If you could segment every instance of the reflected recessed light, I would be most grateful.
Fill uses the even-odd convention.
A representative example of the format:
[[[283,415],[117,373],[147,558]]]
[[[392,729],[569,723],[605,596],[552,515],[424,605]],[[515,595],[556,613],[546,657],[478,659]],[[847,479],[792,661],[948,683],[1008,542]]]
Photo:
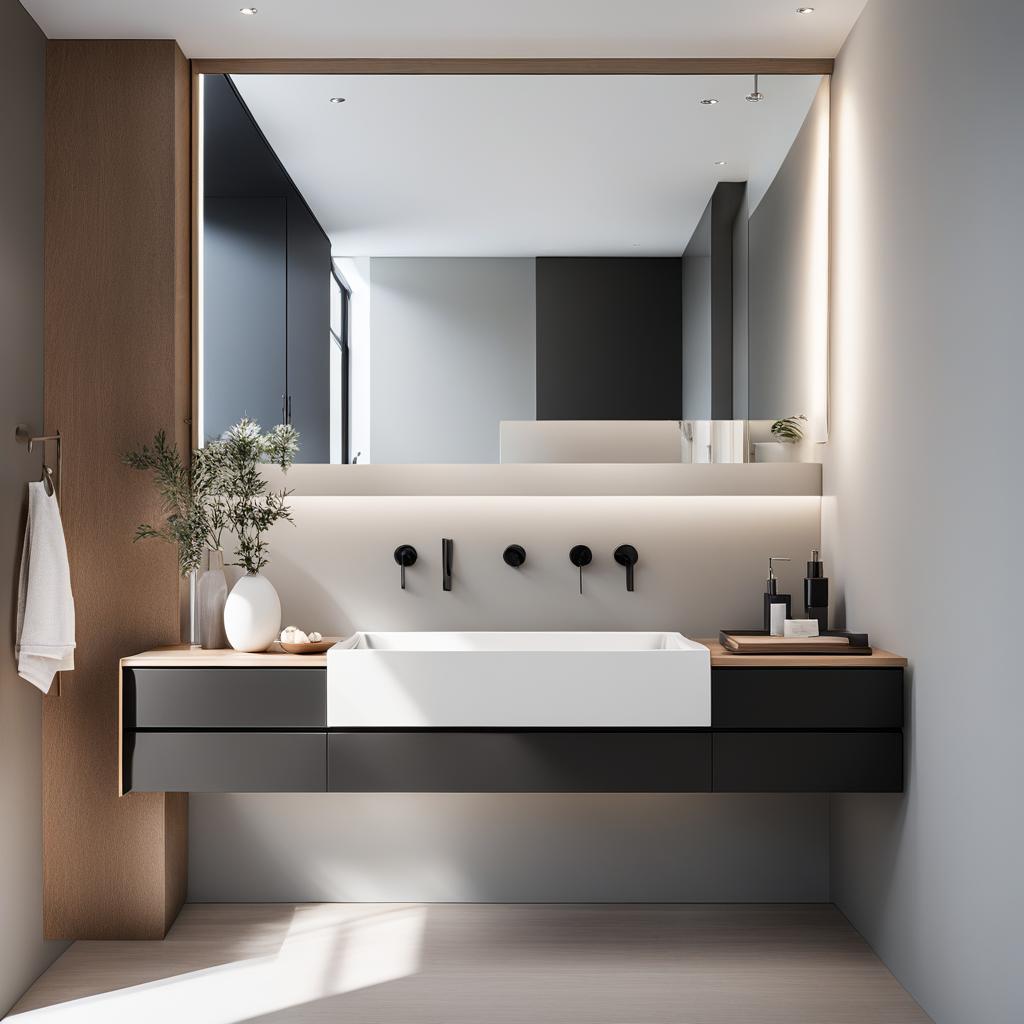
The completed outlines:
[[[330,98],[329,102],[333,104],[340,104],[346,101],[345,97],[334,96]]]
[[[254,7],[244,7],[239,9],[239,13],[246,16],[253,16],[258,13],[258,9]]]
[[[719,103],[719,100],[716,98],[703,98],[698,101],[702,105],[715,105]]]
[[[795,12],[801,15],[809,15],[815,12],[815,7],[798,7]]]
[[[715,161],[715,166],[723,166],[727,165],[727,161],[723,160],[717,160],[719,161]]]

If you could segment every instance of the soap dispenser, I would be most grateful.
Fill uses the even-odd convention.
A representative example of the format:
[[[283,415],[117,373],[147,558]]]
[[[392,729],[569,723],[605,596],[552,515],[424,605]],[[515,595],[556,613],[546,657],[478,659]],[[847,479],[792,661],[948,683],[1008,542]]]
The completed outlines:
[[[826,635],[828,626],[829,581],[823,572],[823,564],[820,559],[818,550],[812,550],[811,560],[807,564],[807,574],[804,580],[804,601],[806,618],[817,620],[820,635]]]
[[[778,593],[778,581],[774,569],[774,561],[790,561],[789,557],[777,556],[769,556],[769,572],[766,584],[766,590],[763,596],[764,632],[773,636],[782,636],[784,632],[784,620],[791,617],[791,595]]]

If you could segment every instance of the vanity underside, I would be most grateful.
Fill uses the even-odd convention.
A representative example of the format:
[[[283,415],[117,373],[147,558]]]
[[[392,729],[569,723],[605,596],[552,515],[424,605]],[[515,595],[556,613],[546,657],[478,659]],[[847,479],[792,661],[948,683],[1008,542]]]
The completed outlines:
[[[120,792],[898,792],[903,790],[904,668],[867,662],[864,667],[793,666],[711,667],[711,727],[690,729],[631,728],[545,729],[345,729],[328,727],[326,668],[131,664],[131,658],[122,666]]]

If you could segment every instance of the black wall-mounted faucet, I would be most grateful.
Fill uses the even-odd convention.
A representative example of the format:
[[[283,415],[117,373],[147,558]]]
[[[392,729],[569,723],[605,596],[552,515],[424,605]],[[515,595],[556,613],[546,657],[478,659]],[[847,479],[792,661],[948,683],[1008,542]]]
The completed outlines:
[[[582,581],[582,572],[583,568],[591,563],[593,557],[591,549],[585,545],[576,545],[570,550],[569,557],[570,562],[579,569],[579,593],[583,594]]]
[[[503,553],[503,560],[509,566],[515,568],[521,567],[526,562],[526,552],[524,547],[517,544],[507,546]]]
[[[452,575],[454,540],[445,538],[442,541],[442,587],[443,591],[447,592],[452,590]]]
[[[406,567],[414,565],[418,558],[418,554],[415,548],[411,545],[404,544],[397,547],[394,552],[394,557],[395,561],[400,567],[400,581],[402,590],[406,590]]]
[[[638,561],[638,553],[636,548],[631,545],[621,545],[614,551],[614,558],[616,562],[626,568],[626,588],[628,592],[634,592],[634,567]]]

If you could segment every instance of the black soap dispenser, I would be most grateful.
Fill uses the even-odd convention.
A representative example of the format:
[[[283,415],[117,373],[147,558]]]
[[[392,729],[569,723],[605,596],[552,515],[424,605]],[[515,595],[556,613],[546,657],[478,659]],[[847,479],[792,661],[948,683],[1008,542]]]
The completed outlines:
[[[763,596],[764,632],[770,635],[782,636],[784,631],[783,620],[791,617],[791,594],[779,594],[777,585],[778,581],[774,569],[774,561],[789,561],[789,557],[777,556],[769,556],[769,573],[766,585],[766,590]],[[773,624],[772,606],[779,608],[775,613],[775,621]]]
[[[823,564],[820,559],[818,550],[813,550],[811,559],[807,564],[807,574],[804,580],[804,601],[806,618],[818,621],[819,635],[826,635],[828,624],[829,580],[823,573]]]

